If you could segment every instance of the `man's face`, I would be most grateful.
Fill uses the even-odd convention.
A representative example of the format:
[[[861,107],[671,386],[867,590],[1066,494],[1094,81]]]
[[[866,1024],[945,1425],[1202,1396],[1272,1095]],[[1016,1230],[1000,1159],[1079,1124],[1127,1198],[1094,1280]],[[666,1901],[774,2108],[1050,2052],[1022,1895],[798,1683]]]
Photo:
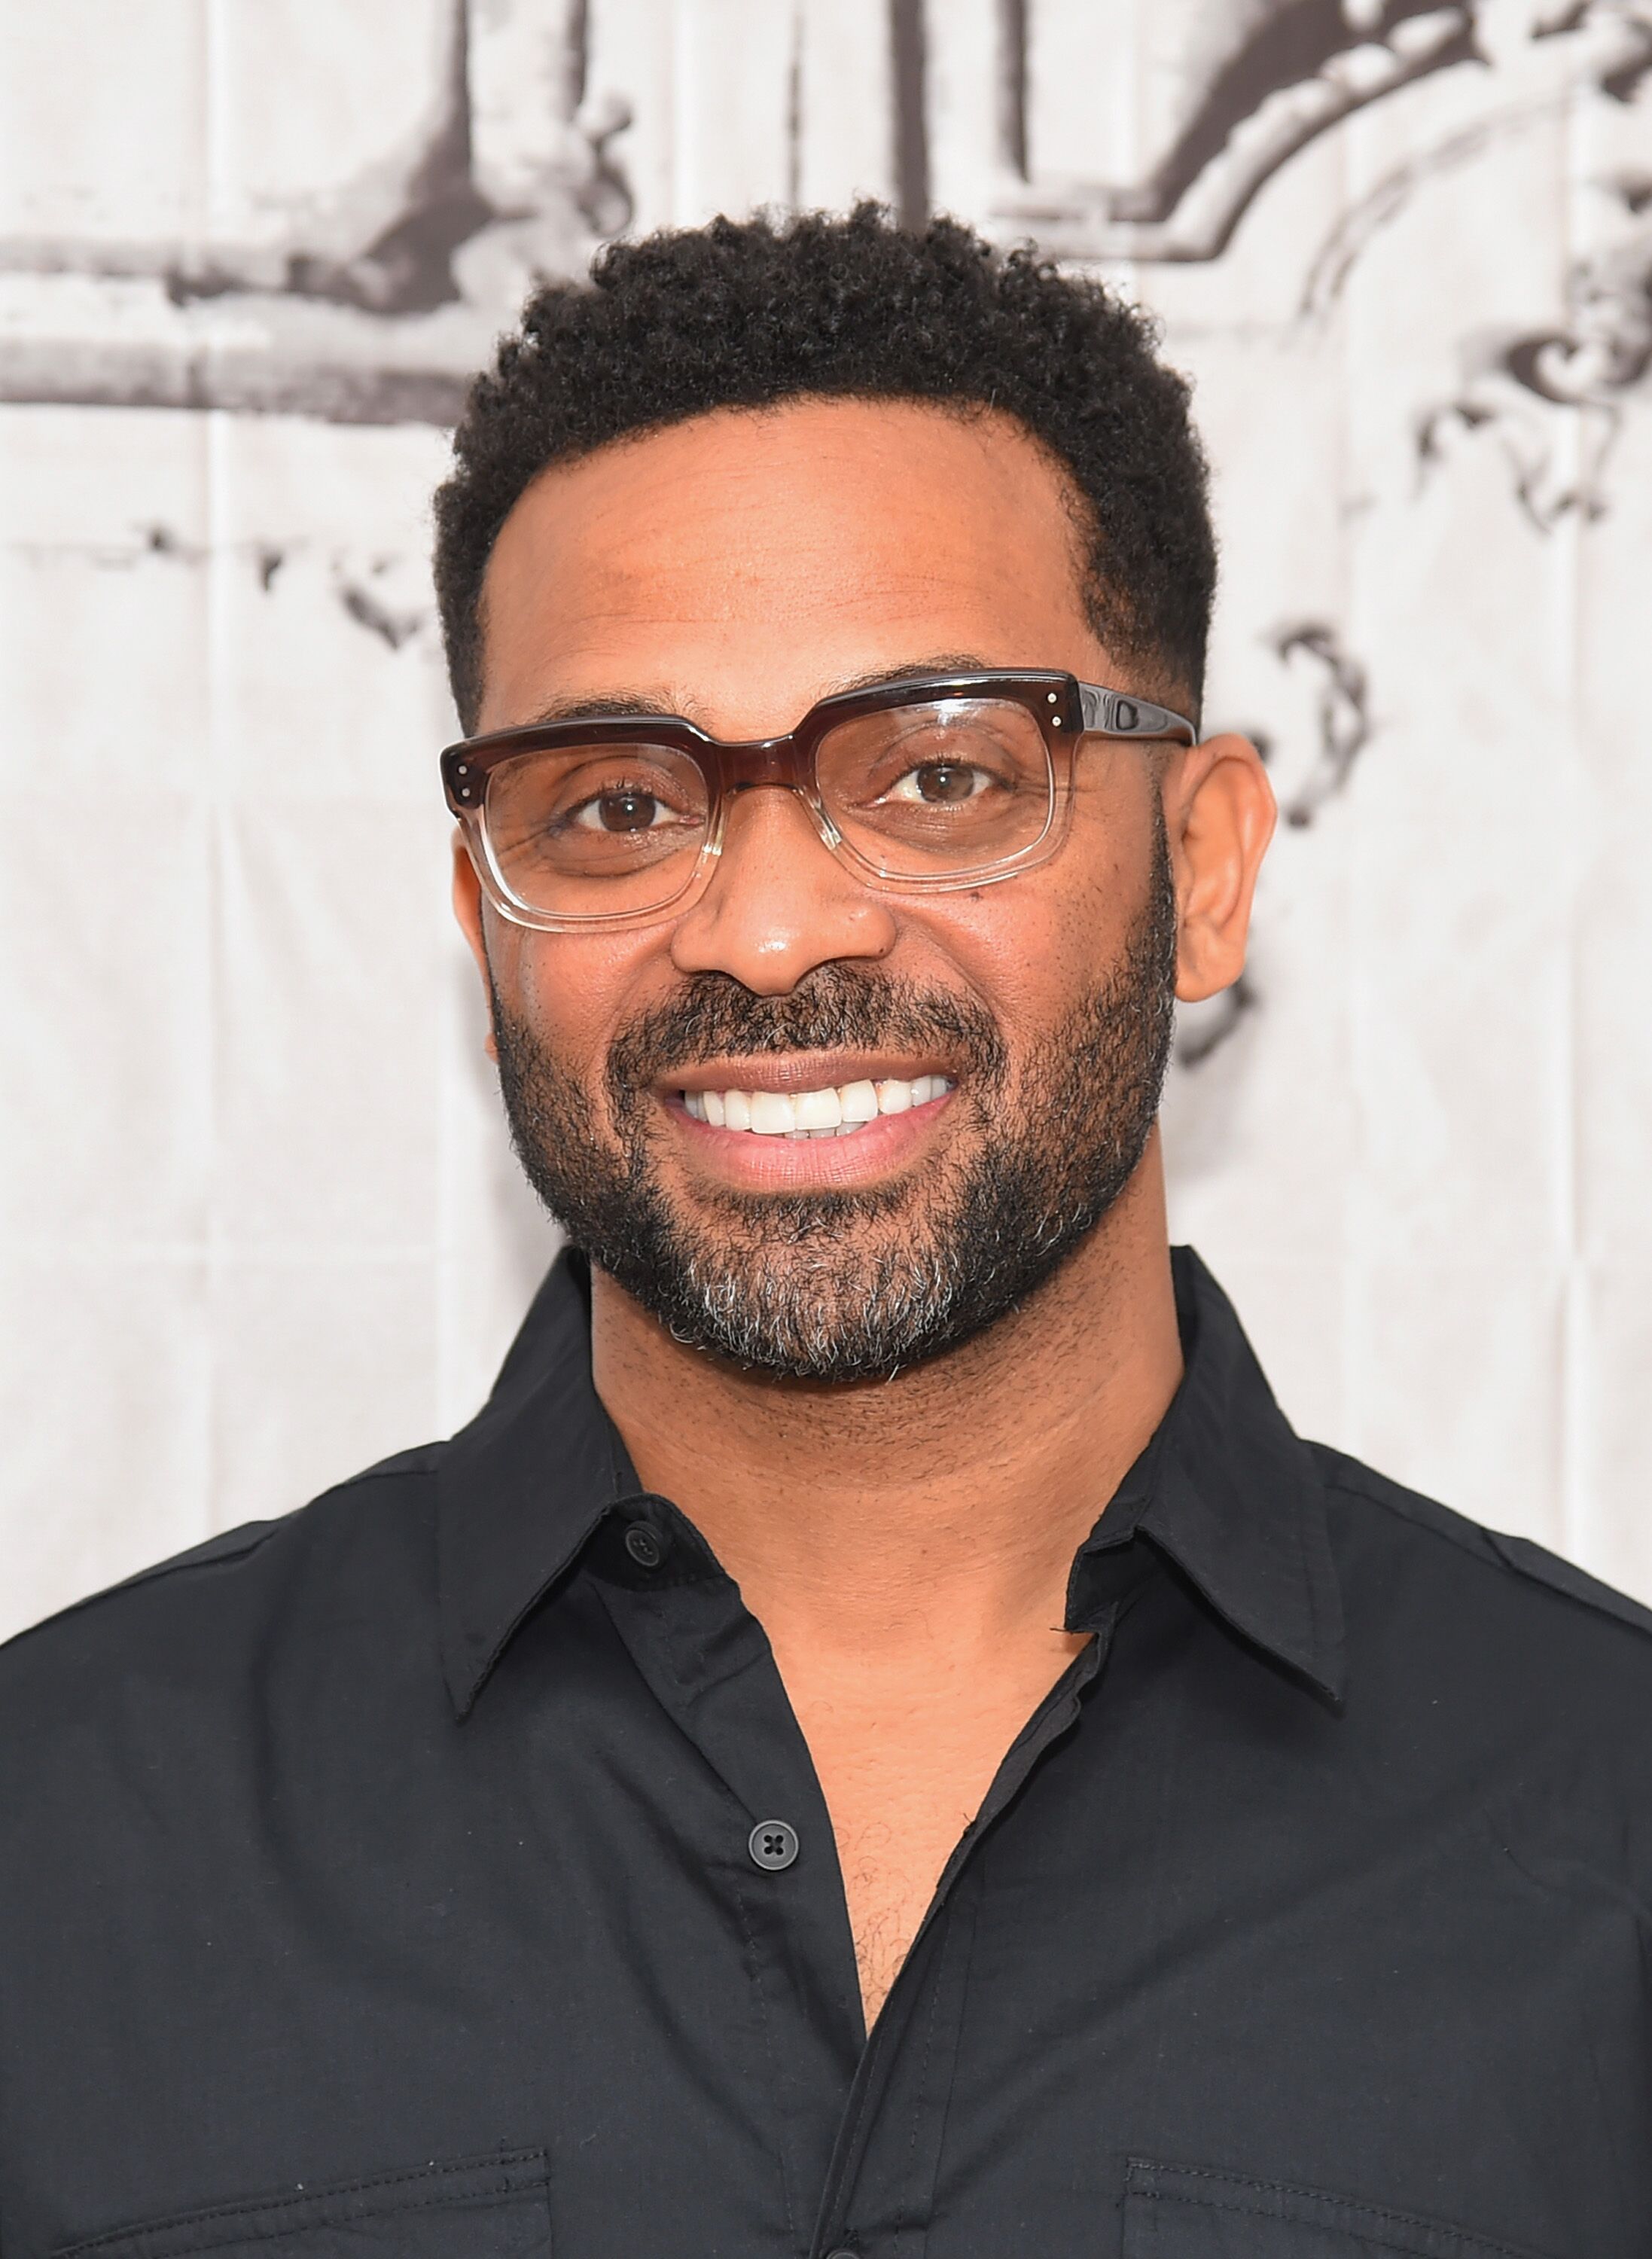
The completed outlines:
[[[1178,945],[1175,896],[1152,752],[1093,738],[1078,752],[1071,833],[1050,864],[997,885],[933,894],[872,892],[828,852],[794,795],[758,787],[732,804],[716,877],[689,909],[632,931],[549,934],[519,929],[483,909],[466,860],[458,866],[459,911],[486,964],[505,1101],[517,1151],[536,1188],[593,1260],[683,1339],[757,1369],[811,1380],[857,1380],[930,1357],[993,1322],[1048,1276],[1120,1196],[1147,1146],[1168,1050]],[[820,697],[888,671],[1038,668],[1157,692],[1112,662],[1085,617],[1073,516],[1059,473],[1011,419],[902,403],[804,402],[763,412],[726,411],[614,446],[540,476],[501,531],[487,576],[484,730],[530,720],[548,707],[630,699],[736,740],[783,733]],[[855,1093],[843,1110],[863,1110],[868,1084],[892,1107],[850,1134],[803,1138],[732,1127],[750,1094]]]

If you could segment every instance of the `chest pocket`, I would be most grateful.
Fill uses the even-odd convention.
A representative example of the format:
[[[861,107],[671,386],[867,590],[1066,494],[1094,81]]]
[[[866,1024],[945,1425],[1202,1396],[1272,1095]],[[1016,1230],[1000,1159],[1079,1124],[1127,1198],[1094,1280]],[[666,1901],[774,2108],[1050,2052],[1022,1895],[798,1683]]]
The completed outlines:
[[[59,2252],[56,2259],[185,2259],[185,2255],[213,2254],[213,2259],[548,2259],[551,2250],[546,2163],[544,2150],[509,2152],[485,2159],[437,2163],[407,2172],[292,2192],[246,2205],[218,2206],[85,2241]]]
[[[1392,2259],[1392,2255],[1409,2255],[1409,2259],[1539,2259],[1541,2255],[1413,2215],[1312,2191],[1196,2168],[1169,2166],[1132,2158],[1127,2175],[1123,2259]]]

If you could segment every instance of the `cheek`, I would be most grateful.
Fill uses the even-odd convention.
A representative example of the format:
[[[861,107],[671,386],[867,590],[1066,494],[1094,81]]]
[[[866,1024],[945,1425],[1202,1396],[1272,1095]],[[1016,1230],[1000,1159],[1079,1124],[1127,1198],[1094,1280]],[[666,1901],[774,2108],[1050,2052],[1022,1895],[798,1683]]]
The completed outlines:
[[[646,981],[645,955],[634,935],[600,937],[538,933],[497,921],[488,933],[488,954],[494,981],[504,1010],[530,1030],[537,1041],[578,1076],[599,1075],[617,1025],[637,1005]]]
[[[1021,1053],[1066,1018],[1096,987],[1123,954],[1146,893],[1148,842],[1142,842],[1139,858],[1125,852],[1116,836],[1079,837],[1076,833],[1060,856],[1040,871],[956,898],[956,908],[933,915],[929,922],[933,946],[993,1013],[1013,1053]]]
[[[1158,839],[1153,801],[1145,795],[1110,811],[1079,811],[1066,852],[1055,866],[1061,882],[1049,894],[1047,947],[1070,956],[1078,982],[1087,989],[1123,959],[1152,901],[1158,877]]]

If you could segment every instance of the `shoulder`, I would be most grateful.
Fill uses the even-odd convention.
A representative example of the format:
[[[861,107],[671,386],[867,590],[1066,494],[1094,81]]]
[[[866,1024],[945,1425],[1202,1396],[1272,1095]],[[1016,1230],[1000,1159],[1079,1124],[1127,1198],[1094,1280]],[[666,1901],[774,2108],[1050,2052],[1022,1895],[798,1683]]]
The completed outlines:
[[[1349,1716],[1356,1714],[1384,1760],[1378,1778],[1410,1782],[1432,1813],[1450,1812],[1485,1829],[1520,1873],[1579,1913],[1606,1892],[1639,1921],[1652,1920],[1652,1612],[1529,1540],[1495,1532],[1339,1453],[1314,1445],[1347,1628]]]
[[[11,1741],[54,1715],[82,1715],[121,1701],[139,1685],[166,1679],[178,1685],[232,1679],[256,1643],[267,1657],[269,1635],[301,1624],[324,1593],[333,1614],[352,1593],[392,1589],[429,1555],[427,1490],[443,1447],[437,1444],[400,1454],[338,1486],[290,1514],[231,1529],[88,1597],[0,1644],[0,1740]]]
[[[1603,1683],[1619,1683],[1652,1696],[1652,1610],[1527,1538],[1499,1533],[1327,1446],[1310,1445],[1325,1487],[1334,1547],[1344,1576],[1399,1616],[1431,1616],[1471,1654],[1513,1646],[1527,1675],[1583,1669]]]

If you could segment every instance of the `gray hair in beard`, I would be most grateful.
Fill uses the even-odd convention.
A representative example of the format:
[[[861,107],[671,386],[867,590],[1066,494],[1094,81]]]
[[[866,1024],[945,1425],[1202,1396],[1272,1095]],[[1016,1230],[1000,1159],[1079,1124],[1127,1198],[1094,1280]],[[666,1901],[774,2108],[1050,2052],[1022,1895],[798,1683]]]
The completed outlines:
[[[629,1023],[610,1050],[604,1087],[615,1137],[606,1135],[585,1089],[492,993],[502,1092],[515,1149],[530,1182],[575,1244],[683,1342],[755,1372],[820,1384],[865,1381],[936,1357],[987,1329],[1043,1283],[1111,1208],[1138,1165],[1157,1114],[1171,1043],[1178,919],[1169,852],[1161,817],[1147,901],[1118,962],[1027,1062],[1011,1108],[1008,1049],[992,1015],[972,1001],[837,963],[823,965],[785,996],[758,997],[726,974],[694,975],[673,999]],[[863,1191],[700,1194],[694,1216],[681,1215],[661,1184],[651,1143],[660,1073],[708,1060],[836,1049],[934,1055],[949,1060],[979,1133],[958,1158]]]

